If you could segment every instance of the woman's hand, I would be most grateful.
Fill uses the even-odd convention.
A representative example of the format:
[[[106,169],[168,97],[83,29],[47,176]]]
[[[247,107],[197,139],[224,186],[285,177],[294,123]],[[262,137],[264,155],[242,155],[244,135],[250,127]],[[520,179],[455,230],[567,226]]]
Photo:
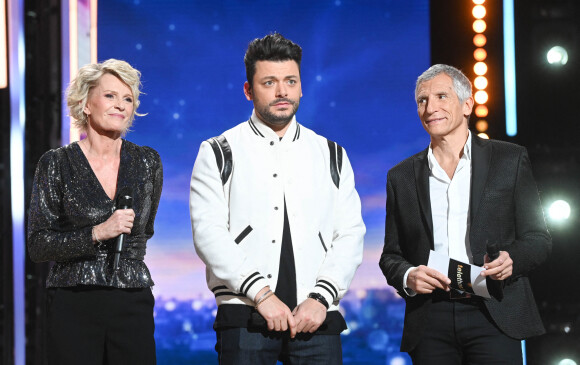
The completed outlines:
[[[122,234],[130,234],[132,229],[135,216],[133,209],[116,209],[113,213],[105,222],[95,226],[93,231],[96,241],[102,241],[117,237]]]

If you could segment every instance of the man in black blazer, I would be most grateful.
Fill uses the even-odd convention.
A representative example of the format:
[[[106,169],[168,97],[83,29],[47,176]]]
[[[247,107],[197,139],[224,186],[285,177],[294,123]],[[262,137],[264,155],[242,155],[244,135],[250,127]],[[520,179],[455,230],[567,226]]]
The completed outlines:
[[[427,149],[401,162],[388,172],[385,242],[379,265],[387,280],[407,302],[401,350],[409,353],[416,364],[517,364],[522,362],[520,340],[545,332],[535,304],[527,274],[547,259],[551,249],[551,239],[547,230],[529,159],[525,148],[511,143],[482,139],[468,131],[468,122],[473,106],[471,83],[462,72],[448,65],[434,65],[418,77],[415,93],[420,121],[432,140]],[[485,267],[482,275],[503,287],[503,300],[487,299],[454,290],[446,273],[441,273],[427,266],[430,250],[435,250],[457,260]],[[486,243],[498,243],[500,251],[499,257],[490,262],[486,254]]]

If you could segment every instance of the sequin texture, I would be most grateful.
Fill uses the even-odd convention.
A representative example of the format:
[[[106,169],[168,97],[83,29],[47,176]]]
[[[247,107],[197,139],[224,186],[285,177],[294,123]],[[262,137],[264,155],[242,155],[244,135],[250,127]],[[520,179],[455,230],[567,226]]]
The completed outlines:
[[[107,196],[77,142],[47,152],[41,157],[36,170],[31,199],[28,229],[28,249],[31,259],[35,262],[54,261],[47,280],[47,287],[68,287],[80,285],[112,286],[118,288],[138,288],[149,287],[154,284],[144,260],[147,240],[154,234],[154,222],[161,194],[163,179],[163,169],[159,154],[150,147],[142,147],[123,139],[117,183],[117,192],[126,187],[132,188],[135,219],[131,234],[126,236],[118,272],[113,272],[112,265],[114,255],[113,251],[116,239],[107,240],[99,247],[92,242],[92,227],[107,220],[115,209],[115,202]]]

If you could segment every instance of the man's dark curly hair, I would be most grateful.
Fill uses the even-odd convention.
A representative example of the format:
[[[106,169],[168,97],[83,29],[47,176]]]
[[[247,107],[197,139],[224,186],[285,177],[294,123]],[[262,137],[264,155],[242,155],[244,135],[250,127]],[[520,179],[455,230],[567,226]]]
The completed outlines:
[[[257,38],[250,42],[244,58],[247,80],[251,87],[253,87],[253,80],[256,70],[256,61],[281,61],[294,60],[298,65],[299,71],[302,54],[302,50],[300,46],[285,38],[280,33],[273,33],[261,38]]]

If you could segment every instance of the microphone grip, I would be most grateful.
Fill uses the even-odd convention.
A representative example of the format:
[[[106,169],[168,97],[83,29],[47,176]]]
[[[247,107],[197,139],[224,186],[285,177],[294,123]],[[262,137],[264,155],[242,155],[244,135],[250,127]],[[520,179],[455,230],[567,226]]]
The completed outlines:
[[[122,234],[118,237],[117,242],[115,247],[114,256],[114,261],[113,266],[115,271],[118,270],[120,258],[120,256],[124,244],[125,234]]]
[[[498,258],[499,256],[499,249],[498,244],[494,242],[492,243],[487,242],[486,246],[487,250],[487,254],[490,262]]]
[[[123,249],[126,234],[120,234],[118,238],[115,247],[114,254],[113,271],[117,271],[119,267],[120,256]],[[128,209],[132,207],[132,200],[131,196],[123,196],[118,199],[122,202],[120,207],[117,209]]]
[[[503,299],[503,288],[504,282],[500,281],[493,280],[492,281],[490,277],[486,277],[486,284],[490,295],[497,300],[500,301]],[[495,242],[492,243],[486,242],[486,246],[488,258],[490,262],[493,261],[499,257],[499,245]]]

